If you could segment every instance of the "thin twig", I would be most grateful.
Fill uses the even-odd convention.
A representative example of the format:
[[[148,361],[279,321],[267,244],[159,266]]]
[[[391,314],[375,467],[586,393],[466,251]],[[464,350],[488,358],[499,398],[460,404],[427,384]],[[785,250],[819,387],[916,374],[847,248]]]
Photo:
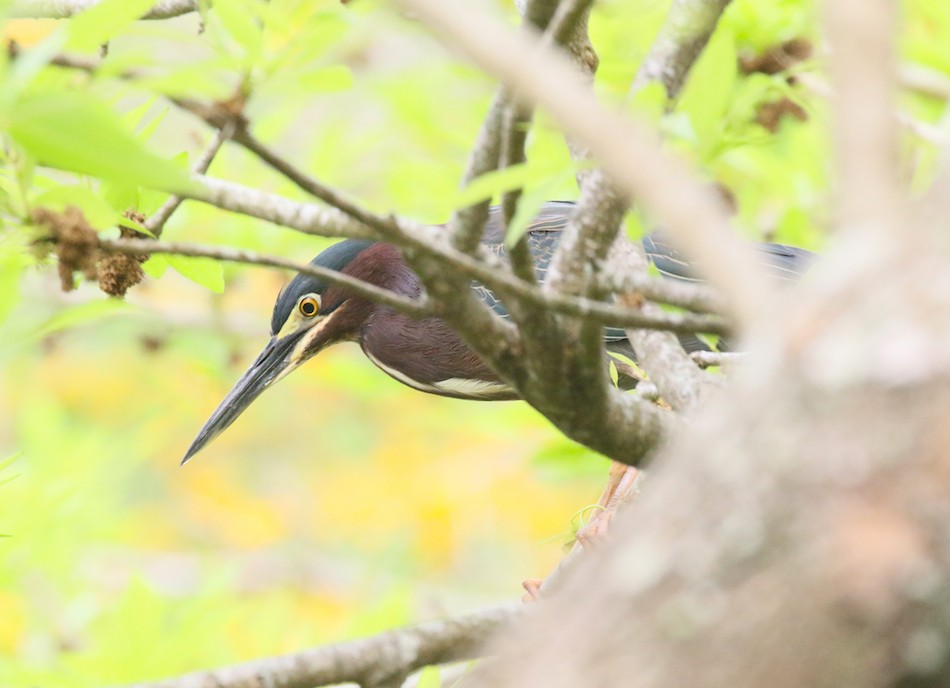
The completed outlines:
[[[425,296],[418,299],[408,298],[334,270],[289,260],[274,256],[261,255],[254,252],[226,247],[212,247],[187,243],[154,241],[149,239],[103,239],[98,244],[103,251],[135,255],[168,254],[208,258],[229,262],[282,268],[319,278],[346,288],[365,297],[416,318],[424,318],[433,314]]]
[[[546,43],[567,44],[578,27],[582,20],[593,4],[594,0],[562,0],[556,10],[542,37],[542,41]]]
[[[484,69],[503,78],[521,96],[547,108],[565,129],[581,138],[628,194],[636,194],[685,249],[708,258],[704,263],[709,280],[721,291],[737,324],[744,326],[754,321],[763,308],[771,289],[747,246],[742,246],[732,232],[722,202],[710,188],[693,180],[692,171],[680,160],[662,150],[652,129],[601,106],[564,58],[544,48],[526,34],[515,34],[503,23],[472,5],[446,0],[400,0],[448,42],[472,56]]]
[[[104,250],[139,255],[158,253],[210,258],[223,261],[282,268],[317,277],[341,285],[374,301],[391,307],[414,317],[426,317],[434,314],[433,305],[426,299],[409,299],[336,271],[284,259],[226,247],[214,247],[178,242],[160,242],[147,239],[100,239],[100,245]],[[686,313],[682,314],[662,312],[649,317],[634,309],[629,309],[586,299],[554,298],[542,294],[535,288],[520,289],[519,297],[530,299],[536,306],[553,309],[566,315],[587,319],[606,325],[617,327],[638,327],[650,329],[668,329],[675,332],[686,333],[698,332],[725,333],[723,321],[713,316]],[[524,284],[514,280],[513,284]]]
[[[707,284],[691,283],[659,277],[652,277],[629,268],[626,264],[616,265],[610,263],[600,279],[599,290],[611,293],[639,293],[648,300],[688,309],[695,312],[712,313],[721,313],[725,309],[721,297]]]
[[[423,667],[467,660],[479,657],[485,641],[512,620],[520,610],[520,606],[508,605],[463,616],[427,622],[385,632],[368,638],[320,647],[298,653],[268,658],[129,687],[134,688],[310,688],[354,681],[364,687],[392,684],[393,679],[401,680],[408,674]]]
[[[725,367],[737,362],[741,361],[745,358],[746,354],[739,352],[694,351],[688,355],[700,368],[721,367]]]
[[[466,186],[479,176],[497,169],[501,153],[501,138],[500,133],[504,125],[504,115],[510,98],[502,87],[496,92],[474,144],[462,180],[462,187]],[[448,224],[453,246],[464,253],[474,253],[481,241],[488,212],[489,200],[461,209],[454,213]]]

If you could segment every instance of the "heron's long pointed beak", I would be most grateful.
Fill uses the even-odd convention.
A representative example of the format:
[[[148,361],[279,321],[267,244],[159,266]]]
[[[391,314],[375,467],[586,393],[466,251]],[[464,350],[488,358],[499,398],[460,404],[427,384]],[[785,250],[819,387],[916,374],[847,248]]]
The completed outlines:
[[[300,360],[294,358],[294,346],[301,339],[301,335],[289,335],[280,339],[272,338],[254,362],[241,377],[210,417],[191,444],[182,460],[182,465],[190,459],[233,423],[244,410],[266,389],[299,365]]]

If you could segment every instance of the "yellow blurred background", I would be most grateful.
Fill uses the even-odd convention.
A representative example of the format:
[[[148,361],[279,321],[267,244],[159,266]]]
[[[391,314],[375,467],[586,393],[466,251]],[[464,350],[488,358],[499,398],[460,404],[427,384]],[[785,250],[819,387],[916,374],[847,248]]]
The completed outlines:
[[[0,612],[0,686],[91,687],[151,679],[362,635],[444,613],[459,613],[520,597],[520,580],[545,575],[560,558],[581,510],[596,500],[607,474],[607,461],[561,438],[544,420],[521,402],[478,403],[439,398],[407,389],[375,368],[352,343],[329,349],[262,396],[232,427],[183,468],[177,464],[194,435],[267,339],[272,305],[286,273],[227,265],[219,295],[169,270],[159,279],[148,278],[122,302],[105,298],[92,283],[61,294],[54,264],[26,271],[15,308],[0,326]],[[175,110],[157,93],[182,92],[207,101],[232,95],[242,77],[254,87],[246,109],[256,135],[314,176],[380,212],[396,212],[427,222],[445,222],[455,205],[458,181],[496,84],[447,50],[412,21],[371,0],[341,6],[338,0],[272,0],[266,41],[211,20],[200,33],[197,17],[130,24],[109,42],[109,61],[161,73],[140,83],[46,68],[35,77],[36,89],[80,89],[113,108],[127,127],[163,157],[200,155],[211,135],[205,125]],[[657,123],[673,148],[738,198],[737,228],[747,235],[817,249],[828,208],[827,115],[823,102],[778,75],[740,74],[737,61],[796,38],[821,46],[816,0],[734,1],[673,113]],[[669,6],[669,0],[601,0],[589,27],[601,61],[595,88],[606,101],[621,101]],[[329,242],[187,202],[167,225],[164,239],[233,246],[307,261]],[[905,2],[902,60],[950,75],[950,57],[939,29],[950,25],[950,11],[943,0]],[[552,199],[577,197],[561,132],[540,111],[528,143],[528,157]],[[302,200],[302,192],[233,146],[223,149],[209,174]],[[63,30],[64,21],[5,21],[2,35],[28,48]],[[788,97],[803,102],[806,118],[788,118],[773,132],[757,124],[757,108]],[[937,151],[908,136],[908,179],[927,181]],[[31,194],[68,183],[99,194],[98,181],[39,168]],[[901,105],[911,115],[932,125],[944,116],[945,103],[913,93]],[[215,5],[240,10],[254,3],[220,0]],[[796,67],[820,73],[821,57]]]

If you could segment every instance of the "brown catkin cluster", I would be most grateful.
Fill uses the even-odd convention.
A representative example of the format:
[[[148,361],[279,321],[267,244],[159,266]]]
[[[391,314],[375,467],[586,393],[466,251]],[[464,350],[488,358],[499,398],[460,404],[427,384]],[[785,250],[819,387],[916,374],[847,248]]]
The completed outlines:
[[[122,254],[111,254],[103,257],[98,264],[98,283],[101,290],[107,294],[118,297],[124,297],[129,288],[137,284],[145,277],[141,265],[141,257]]]
[[[756,72],[772,75],[785,71],[794,65],[811,57],[813,50],[812,44],[808,40],[800,38],[795,38],[773,47],[761,54],[753,56],[740,57],[740,68],[743,73],[748,74]]]
[[[58,269],[63,291],[69,291],[75,288],[74,272],[81,272],[88,280],[97,279],[101,290],[110,296],[123,297],[130,288],[145,278],[141,265],[149,256],[131,256],[123,254],[104,254],[99,248],[99,239],[97,233],[88,223],[79,208],[69,206],[61,213],[43,208],[35,209],[31,217],[35,223],[44,227],[49,231],[58,261]],[[131,229],[120,227],[122,238],[140,237],[138,233]]]
[[[802,106],[785,97],[775,101],[760,103],[756,109],[756,122],[772,133],[777,133],[784,117],[791,117],[799,121],[806,121],[808,117],[807,113]]]
[[[89,225],[78,208],[69,205],[61,214],[41,207],[33,211],[32,218],[34,222],[47,228],[50,232],[54,241],[62,289],[69,292],[75,288],[74,272],[81,272],[89,279],[93,279],[97,276],[96,265],[99,255],[97,234]]]
[[[813,46],[807,39],[796,38],[775,46],[759,55],[742,57],[739,61],[740,70],[745,74],[762,73],[770,75],[778,74],[787,70],[796,64],[811,57],[813,53]],[[800,121],[807,121],[808,115],[802,106],[787,97],[782,97],[776,100],[760,103],[756,108],[756,122],[772,133],[776,133],[787,116]],[[786,79],[790,85],[794,83],[794,76],[790,76]]]
[[[140,265],[148,259],[148,255],[133,256],[124,254],[111,254],[103,257],[98,264],[98,280],[100,288],[104,293],[118,297],[124,297],[129,288],[141,282],[144,277],[144,273]],[[141,236],[135,231],[125,227],[120,227],[121,238],[137,238]],[[127,213],[127,216],[140,222],[144,221],[144,217],[140,220],[140,215]]]

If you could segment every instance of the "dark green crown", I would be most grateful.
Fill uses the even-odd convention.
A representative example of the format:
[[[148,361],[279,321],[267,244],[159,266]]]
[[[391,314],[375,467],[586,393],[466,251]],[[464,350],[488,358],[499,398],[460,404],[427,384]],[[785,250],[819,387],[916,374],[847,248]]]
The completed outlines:
[[[305,294],[314,293],[322,295],[330,285],[327,281],[308,275],[297,274],[281,291],[274,306],[271,325],[271,334],[276,335],[286,321],[299,298]],[[347,239],[331,246],[311,260],[310,265],[338,271],[342,271],[356,256],[375,242],[362,240]]]

